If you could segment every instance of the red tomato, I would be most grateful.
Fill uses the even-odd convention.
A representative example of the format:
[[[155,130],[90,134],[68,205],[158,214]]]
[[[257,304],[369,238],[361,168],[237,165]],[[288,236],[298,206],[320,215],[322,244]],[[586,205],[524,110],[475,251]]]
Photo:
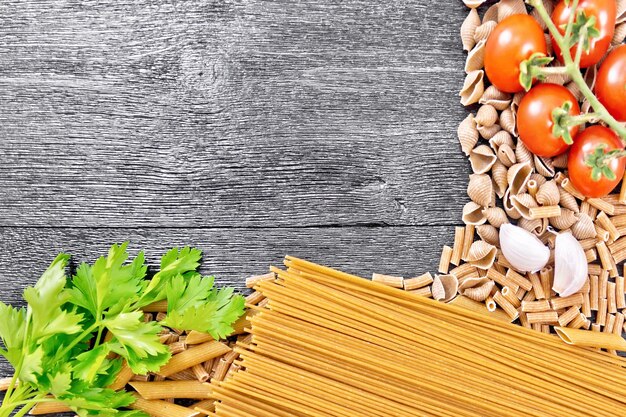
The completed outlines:
[[[625,158],[613,159],[609,162],[608,166],[615,174],[616,178],[610,181],[606,176],[602,175],[599,181],[592,180],[592,168],[586,164],[588,157],[593,154],[598,145],[606,145],[605,152],[617,149],[622,149],[622,143],[616,134],[611,129],[598,125],[587,128],[578,135],[570,149],[568,159],[568,165],[569,177],[575,187],[583,194],[588,197],[596,198],[605,196],[611,192],[621,180],[623,176],[626,164]]]
[[[599,62],[609,48],[614,32],[616,21],[616,0],[580,0],[577,10],[584,10],[586,16],[596,16],[596,27],[600,32],[600,36],[591,39],[589,53],[583,51],[581,58],[581,68],[589,67]],[[565,4],[565,0],[561,0],[555,8],[552,15],[552,19],[562,35],[566,31],[561,27],[568,23],[571,11],[571,7]],[[560,61],[563,62],[561,51],[557,43],[552,38],[552,43],[555,54]],[[577,46],[571,48],[572,59],[575,57]]]
[[[554,125],[552,119],[552,111],[568,101],[573,105],[569,113],[574,116],[580,114],[579,104],[576,99],[568,89],[556,84],[537,84],[521,100],[517,113],[518,130],[520,138],[529,150],[538,156],[551,157],[558,155],[566,151],[569,145],[560,137],[556,137],[551,133]],[[570,134],[573,138],[578,131],[578,126],[574,126],[569,129]]]
[[[602,64],[598,72],[596,81],[595,90],[596,96],[607,109],[611,115],[620,121],[626,122],[626,44],[613,49]]]
[[[524,90],[519,81],[521,63],[535,53],[547,54],[547,47],[543,29],[539,25],[531,16],[518,14],[507,17],[499,23],[490,35],[486,43],[485,62],[485,70],[490,82],[502,91],[512,93],[519,92]]]

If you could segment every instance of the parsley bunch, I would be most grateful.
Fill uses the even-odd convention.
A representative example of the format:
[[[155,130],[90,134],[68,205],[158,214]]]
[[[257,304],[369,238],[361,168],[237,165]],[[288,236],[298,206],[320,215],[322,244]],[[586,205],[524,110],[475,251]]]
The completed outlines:
[[[115,379],[125,361],[136,374],[155,372],[170,359],[170,350],[157,338],[163,326],[207,332],[218,340],[233,332],[232,323],[244,313],[244,297],[233,294],[233,289],[214,289],[214,277],[202,277],[197,271],[202,252],[193,248],[172,248],[161,259],[160,270],[150,279],[146,279],[147,268],[143,252],[128,263],[127,242],[121,245],[113,245],[106,257],[101,257],[92,265],[82,263],[69,281],[66,277],[65,268],[70,257],[65,254],[59,254],[34,286],[26,289],[23,295],[28,307],[16,308],[0,302],[0,337],[4,345],[0,352],[16,370],[0,408],[0,417],[23,416],[37,403],[60,400],[82,417],[95,416],[133,417],[146,415],[138,411],[119,411],[135,400],[129,393],[108,388]],[[168,298],[168,313],[164,322],[143,322],[142,306]]]

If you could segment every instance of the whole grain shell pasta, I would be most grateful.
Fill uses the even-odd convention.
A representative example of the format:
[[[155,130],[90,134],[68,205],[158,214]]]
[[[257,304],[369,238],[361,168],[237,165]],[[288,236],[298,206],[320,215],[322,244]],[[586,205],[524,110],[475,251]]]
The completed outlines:
[[[487,208],[483,210],[483,214],[489,223],[496,228],[500,227],[504,224],[509,223],[508,218],[505,212],[502,208],[498,207],[490,207],[492,208]]]
[[[508,170],[507,175],[507,180],[512,196],[520,193],[524,193],[526,190],[527,183],[532,173],[532,168],[527,164],[523,163],[519,163],[514,165]]]
[[[511,102],[511,95],[498,90],[495,86],[491,85],[492,86],[487,87],[479,101],[480,104],[489,104],[498,110],[501,111],[508,107]]]
[[[524,144],[522,141],[518,141],[515,149],[516,159],[517,163],[523,163],[527,164],[532,167],[534,166],[533,155]]]
[[[492,21],[497,22],[498,16],[498,3],[496,2],[489,7],[484,14],[482,22],[484,23],[490,21]]]
[[[495,192],[491,178],[485,174],[471,174],[469,177],[469,181],[467,191],[468,195],[472,201],[481,206],[486,207],[491,207],[495,205]]]
[[[462,295],[471,299],[478,302],[483,302],[492,292],[495,286],[495,282],[491,280],[486,280],[481,284],[473,287],[467,288],[462,291]]]
[[[488,140],[490,145],[494,151],[498,152],[498,151],[502,145],[506,145],[512,149],[516,146],[510,134],[506,131],[500,130]]]
[[[485,126],[477,125],[477,129],[479,133],[484,139],[489,140],[494,137],[497,133],[501,131],[501,129],[500,125],[496,124],[495,124],[491,126]]]
[[[465,19],[461,26],[460,33],[464,51],[469,51],[475,46],[474,34],[478,26],[481,25],[481,20],[476,9],[471,9],[468,15]]]
[[[495,187],[495,191],[499,198],[503,197],[508,185],[507,180],[507,167],[499,161],[497,159],[492,167],[491,174]]]
[[[434,279],[431,287],[432,295],[433,299],[440,301],[447,302],[451,301],[456,295],[458,291],[458,280],[456,276],[449,274],[444,275],[436,275]]]
[[[489,224],[484,224],[476,227],[476,231],[480,238],[486,242],[497,247],[501,246],[499,245],[499,234],[497,229],[493,226]]]
[[[479,137],[479,133],[476,127],[476,123],[473,115],[469,114],[461,123],[458,128],[457,132],[459,141],[461,145],[462,150],[465,154],[469,156],[470,152],[475,146],[478,141]]]
[[[563,208],[567,208],[575,213],[579,213],[580,210],[577,202],[575,197],[567,191],[561,187],[559,187],[560,199],[560,204]]]
[[[477,70],[469,73],[466,78],[463,86],[459,94],[461,98],[461,103],[465,106],[472,104],[477,103],[484,92],[484,70]],[[472,39],[473,42],[473,36]]]
[[[580,240],[595,238],[597,234],[595,226],[591,218],[585,213],[577,214],[578,221],[571,226],[571,230],[574,237]]]
[[[516,117],[510,107],[508,107],[501,112],[500,117],[500,124],[503,129],[509,133],[514,136],[518,136],[517,129],[516,121]]]
[[[535,168],[537,172],[545,177],[552,177],[555,175],[555,171],[554,167],[550,158],[539,157],[536,155],[534,155],[534,162]]]
[[[537,184],[539,187],[546,183],[547,181],[547,179],[543,176],[537,173],[532,173],[529,180],[534,180]]]
[[[510,188],[507,188],[507,189],[504,196],[502,200],[503,206],[505,211],[508,216],[509,217],[513,219],[517,219],[521,218],[521,215],[515,206],[512,204]]]
[[[577,100],[577,101],[581,101],[583,94],[580,89],[576,83],[572,81],[572,82],[567,83],[565,86],[572,94]]]
[[[521,218],[518,222],[518,226],[536,235],[536,236],[540,236],[546,231],[547,227],[548,221],[544,219],[533,219]]]
[[[483,40],[486,40],[493,31],[498,24],[494,21],[487,21],[476,28],[474,35],[474,39],[476,43],[477,43]]]
[[[481,240],[480,240],[473,243],[470,249],[468,254],[464,260],[474,266],[481,269],[488,269],[494,264],[497,252],[497,248],[493,245]]]
[[[511,197],[511,202],[513,206],[519,212],[522,217],[527,219],[531,219],[530,208],[538,206],[535,200],[530,194],[526,193],[521,193]]]
[[[505,166],[510,167],[516,163],[515,151],[507,144],[504,144],[499,147],[497,155],[498,160]]]
[[[470,201],[464,205],[462,213],[462,221],[466,224],[480,225],[484,224],[487,220],[483,212],[483,207],[479,205],[472,201]]]
[[[498,4],[498,22],[500,22],[505,19],[505,18],[515,14],[527,14],[526,6],[523,0],[501,0]]]
[[[567,152],[557,156],[552,159],[553,167],[562,169],[567,168],[568,162],[568,156]]]
[[[470,152],[469,158],[472,170],[476,174],[483,174],[489,171],[497,160],[497,158],[493,151],[489,146],[485,145],[479,145]]]
[[[569,229],[571,227],[576,223],[577,223],[578,219],[574,212],[568,209],[561,208],[561,216],[551,217],[549,220],[551,225],[561,230]]]
[[[469,53],[466,59],[465,68],[465,72],[468,74],[473,71],[482,70],[484,67],[485,49],[486,41],[482,40],[475,45]]]
[[[487,126],[491,126],[498,121],[498,115],[497,111],[493,106],[489,105],[482,105],[478,110],[476,115],[475,120],[478,125]]]
[[[548,181],[540,187],[536,197],[537,202],[541,205],[551,206],[559,204],[560,200],[560,195],[559,191],[558,186],[554,180],[550,180],[552,181]]]

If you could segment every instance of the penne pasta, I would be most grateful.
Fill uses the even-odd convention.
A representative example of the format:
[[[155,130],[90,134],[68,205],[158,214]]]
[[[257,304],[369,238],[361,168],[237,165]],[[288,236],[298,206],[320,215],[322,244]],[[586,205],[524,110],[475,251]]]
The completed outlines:
[[[429,285],[433,283],[433,276],[428,272],[424,274],[417,277],[404,280],[404,289],[408,291],[417,289],[422,288]]]
[[[576,293],[566,297],[556,297],[551,299],[550,302],[552,306],[552,309],[556,310],[573,306],[581,306],[583,302],[583,297],[581,293]]]
[[[67,413],[73,411],[69,407],[62,402],[58,401],[52,401],[48,402],[44,402],[38,403],[30,410],[29,415],[42,415],[58,413]]]
[[[534,273],[530,273],[529,272],[528,277],[530,281],[536,298],[541,300],[546,298],[541,280],[539,276],[535,271]]]
[[[589,295],[590,299],[590,306],[591,310],[596,311],[598,310],[599,287],[599,277],[595,275],[590,275],[590,291]]]
[[[598,311],[596,317],[596,323],[602,326],[606,325],[607,311],[607,301],[604,297],[599,299],[598,307]]]
[[[193,417],[201,415],[203,413],[162,400],[146,400],[135,394],[136,400],[128,407],[134,410],[142,411],[153,417]]]
[[[512,319],[510,320],[515,320],[518,318],[519,314],[516,307],[509,302],[502,294],[499,290],[493,296],[493,301],[502,308],[507,315]],[[529,320],[530,323],[530,317]]]
[[[549,206],[533,207],[529,208],[529,217],[532,221],[532,219],[541,219],[561,216],[561,207],[557,205]]]
[[[153,400],[175,398],[204,399],[213,398],[210,384],[204,382],[194,381],[164,381],[160,382],[131,382],[130,384],[141,397],[147,400]]]
[[[583,330],[573,329],[561,327],[554,327],[557,334],[565,343],[577,346],[610,349],[626,351],[626,341],[622,337],[612,333],[595,332],[591,332]]]
[[[426,286],[426,287],[419,288],[414,290],[407,291],[416,295],[423,296],[428,298],[432,298],[432,290],[430,286]]]
[[[608,231],[610,240],[612,242],[613,242],[620,238],[620,234],[616,227],[613,223],[609,218],[605,212],[601,211],[597,216],[596,220],[600,225],[603,228]]]
[[[558,324],[563,327],[567,326],[570,322],[580,315],[580,310],[577,306],[573,306],[566,310],[565,312],[558,316]]]
[[[521,306],[521,312],[541,312],[551,310],[551,306],[548,300],[542,299],[544,300],[533,301],[527,302],[529,301],[522,301]]]
[[[589,318],[592,316],[591,309],[590,301],[590,297],[589,293],[584,293],[583,296],[583,303],[581,309],[581,311],[585,317]]]
[[[458,267],[463,256],[464,245],[465,233],[465,227],[455,227],[454,244],[453,242],[452,252],[450,255],[450,263]]]
[[[607,309],[608,313],[613,314],[617,313],[616,296],[616,284],[613,282],[609,282],[607,285]]]
[[[147,313],[158,313],[167,312],[167,300],[160,300],[162,301],[157,301],[143,307],[142,310]]]
[[[404,281],[403,277],[397,276],[387,275],[376,273],[372,273],[372,282],[376,282],[395,288],[403,288],[404,286],[403,280]]]
[[[453,249],[450,247],[446,245],[444,245],[442,249],[442,253],[441,253],[438,271],[441,273],[446,274],[448,273],[453,253]]]
[[[193,366],[222,355],[230,351],[232,349],[223,343],[215,341],[211,341],[190,348],[187,350],[175,356],[165,365],[158,371],[158,374],[166,377],[189,368]]]
[[[529,324],[555,324],[559,323],[558,319],[559,319],[558,313],[555,311],[545,311],[541,312],[532,312],[526,313]]]
[[[465,226],[463,234],[463,245],[461,253],[461,260],[467,257],[469,253],[471,247],[474,240],[475,230],[475,225],[469,224]],[[453,261],[457,259],[453,257]]]
[[[109,387],[111,389],[116,391],[121,389],[125,387],[132,378],[134,374],[130,367],[128,365],[126,361],[124,361],[121,368],[116,377],[114,381]]]

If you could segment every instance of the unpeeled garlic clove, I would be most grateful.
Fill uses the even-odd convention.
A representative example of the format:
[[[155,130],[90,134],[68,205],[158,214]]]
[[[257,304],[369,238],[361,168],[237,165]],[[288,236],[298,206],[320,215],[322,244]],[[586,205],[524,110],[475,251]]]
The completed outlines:
[[[521,272],[535,272],[541,270],[548,262],[550,255],[550,250],[536,236],[520,227],[509,224],[503,224],[500,228],[500,244],[502,252],[507,261],[517,270]]]
[[[553,289],[559,296],[564,297],[571,295],[579,291],[583,287],[588,275],[588,266],[584,250],[576,238],[569,232],[557,234],[555,242],[555,267]]]

